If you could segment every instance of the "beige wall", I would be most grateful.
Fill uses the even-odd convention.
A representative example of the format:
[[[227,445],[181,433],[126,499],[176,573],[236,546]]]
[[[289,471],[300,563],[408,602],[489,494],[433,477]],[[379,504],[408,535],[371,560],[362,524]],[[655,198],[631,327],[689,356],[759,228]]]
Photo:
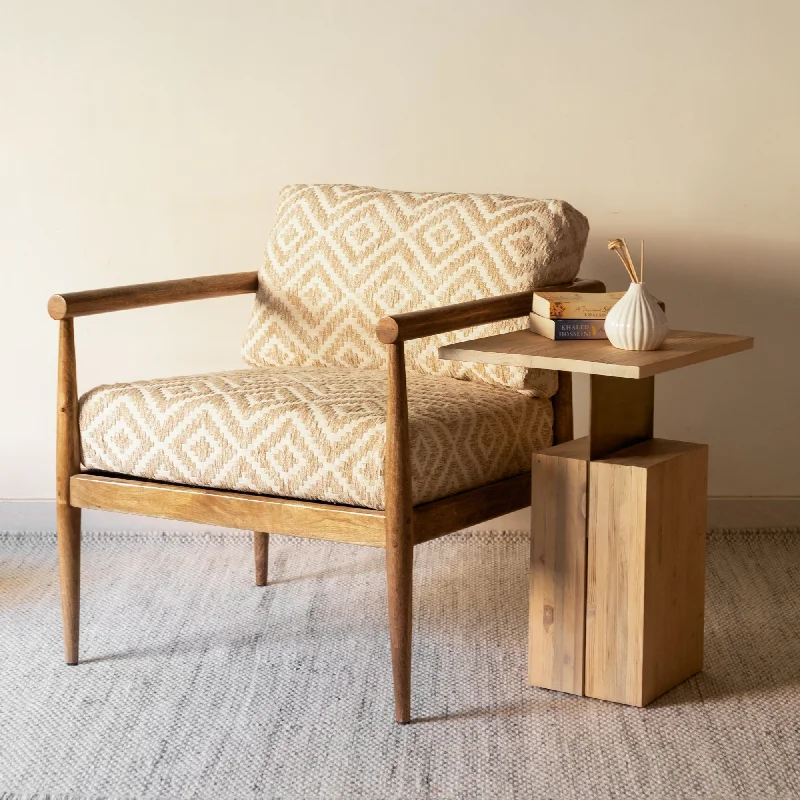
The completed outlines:
[[[56,326],[44,313],[48,293],[258,267],[279,189],[286,182],[350,182],[409,189],[494,191],[566,198],[588,215],[593,231],[582,272],[624,289],[623,270],[604,248],[609,236],[648,241],[648,284],[667,302],[672,325],[755,334],[756,351],[658,379],[657,426],[661,435],[710,442],[712,495],[800,495],[798,346],[800,342],[799,49],[800,6],[794,1],[687,0],[612,2],[474,1],[160,2],[0,0],[0,268],[2,273],[0,431],[0,498],[52,498]],[[78,320],[80,388],[107,381],[237,367],[250,299],[236,298]]]

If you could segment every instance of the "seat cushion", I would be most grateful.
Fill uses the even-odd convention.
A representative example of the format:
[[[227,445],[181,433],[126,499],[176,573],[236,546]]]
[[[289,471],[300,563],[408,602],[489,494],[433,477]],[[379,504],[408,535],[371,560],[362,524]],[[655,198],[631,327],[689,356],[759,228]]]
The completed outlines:
[[[496,195],[390,191],[347,185],[293,185],[282,191],[243,351],[244,361],[255,366],[328,366],[379,369],[385,364],[385,349],[375,336],[375,324],[384,316],[569,282],[577,276],[589,232],[588,220],[567,202]],[[516,367],[441,361],[436,353],[442,344],[526,328],[529,321],[519,318],[407,342],[405,359],[409,370],[505,386],[549,397],[557,390],[556,373]]]
[[[80,438],[84,468],[162,481],[382,509],[384,505],[384,464],[387,380],[386,370],[359,371],[341,368],[266,368],[101,386],[89,391],[80,401]],[[442,377],[409,374],[408,383],[414,504],[426,502],[530,470],[531,450],[549,445],[552,438],[552,408],[549,400],[533,398],[511,390]]]

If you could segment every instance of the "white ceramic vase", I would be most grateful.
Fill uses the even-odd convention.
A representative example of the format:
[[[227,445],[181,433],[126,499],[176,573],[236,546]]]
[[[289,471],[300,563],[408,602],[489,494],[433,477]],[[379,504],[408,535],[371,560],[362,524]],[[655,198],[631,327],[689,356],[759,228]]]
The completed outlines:
[[[605,332],[612,345],[617,348],[627,350],[654,350],[659,348],[667,336],[668,326],[666,315],[655,299],[648,291],[643,283],[632,283],[626,293],[612,308],[607,315],[605,325]]]

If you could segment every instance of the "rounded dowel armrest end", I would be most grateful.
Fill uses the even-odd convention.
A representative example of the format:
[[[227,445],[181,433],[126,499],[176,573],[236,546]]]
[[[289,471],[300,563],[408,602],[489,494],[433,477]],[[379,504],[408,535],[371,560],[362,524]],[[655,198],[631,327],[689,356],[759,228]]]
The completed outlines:
[[[49,316],[55,320],[61,320],[65,318],[67,314],[67,302],[63,296],[56,294],[49,298],[47,307]]]
[[[51,317],[58,320],[68,318],[210,298],[253,293],[258,290],[258,273],[251,271],[137,284],[83,291],[51,296],[47,309]]]
[[[383,317],[378,323],[376,327],[376,334],[379,341],[386,344],[393,344],[399,339],[399,327],[396,321],[391,317]]]

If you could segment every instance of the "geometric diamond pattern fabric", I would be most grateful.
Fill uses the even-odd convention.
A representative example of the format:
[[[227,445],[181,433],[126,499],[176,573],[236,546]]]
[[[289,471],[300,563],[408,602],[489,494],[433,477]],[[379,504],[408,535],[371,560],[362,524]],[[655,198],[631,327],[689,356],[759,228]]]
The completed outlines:
[[[330,366],[369,369],[385,369],[385,347],[375,337],[375,325],[382,316],[570,282],[578,273],[589,230],[587,219],[565,201],[535,200],[494,194],[412,193],[346,185],[291,185],[282,190],[277,215],[259,278],[259,287],[242,355],[253,366]],[[549,371],[438,360],[437,347],[451,342],[525,328],[526,321],[509,320],[405,343],[408,370],[510,387],[548,398],[556,391],[556,375]]]
[[[275,367],[99,386],[80,399],[80,435],[83,467],[173,483],[383,509],[387,376],[385,369]],[[552,409],[550,401],[486,384],[411,372],[408,379],[413,498],[416,505],[530,470],[530,451],[548,446],[552,440]]]

